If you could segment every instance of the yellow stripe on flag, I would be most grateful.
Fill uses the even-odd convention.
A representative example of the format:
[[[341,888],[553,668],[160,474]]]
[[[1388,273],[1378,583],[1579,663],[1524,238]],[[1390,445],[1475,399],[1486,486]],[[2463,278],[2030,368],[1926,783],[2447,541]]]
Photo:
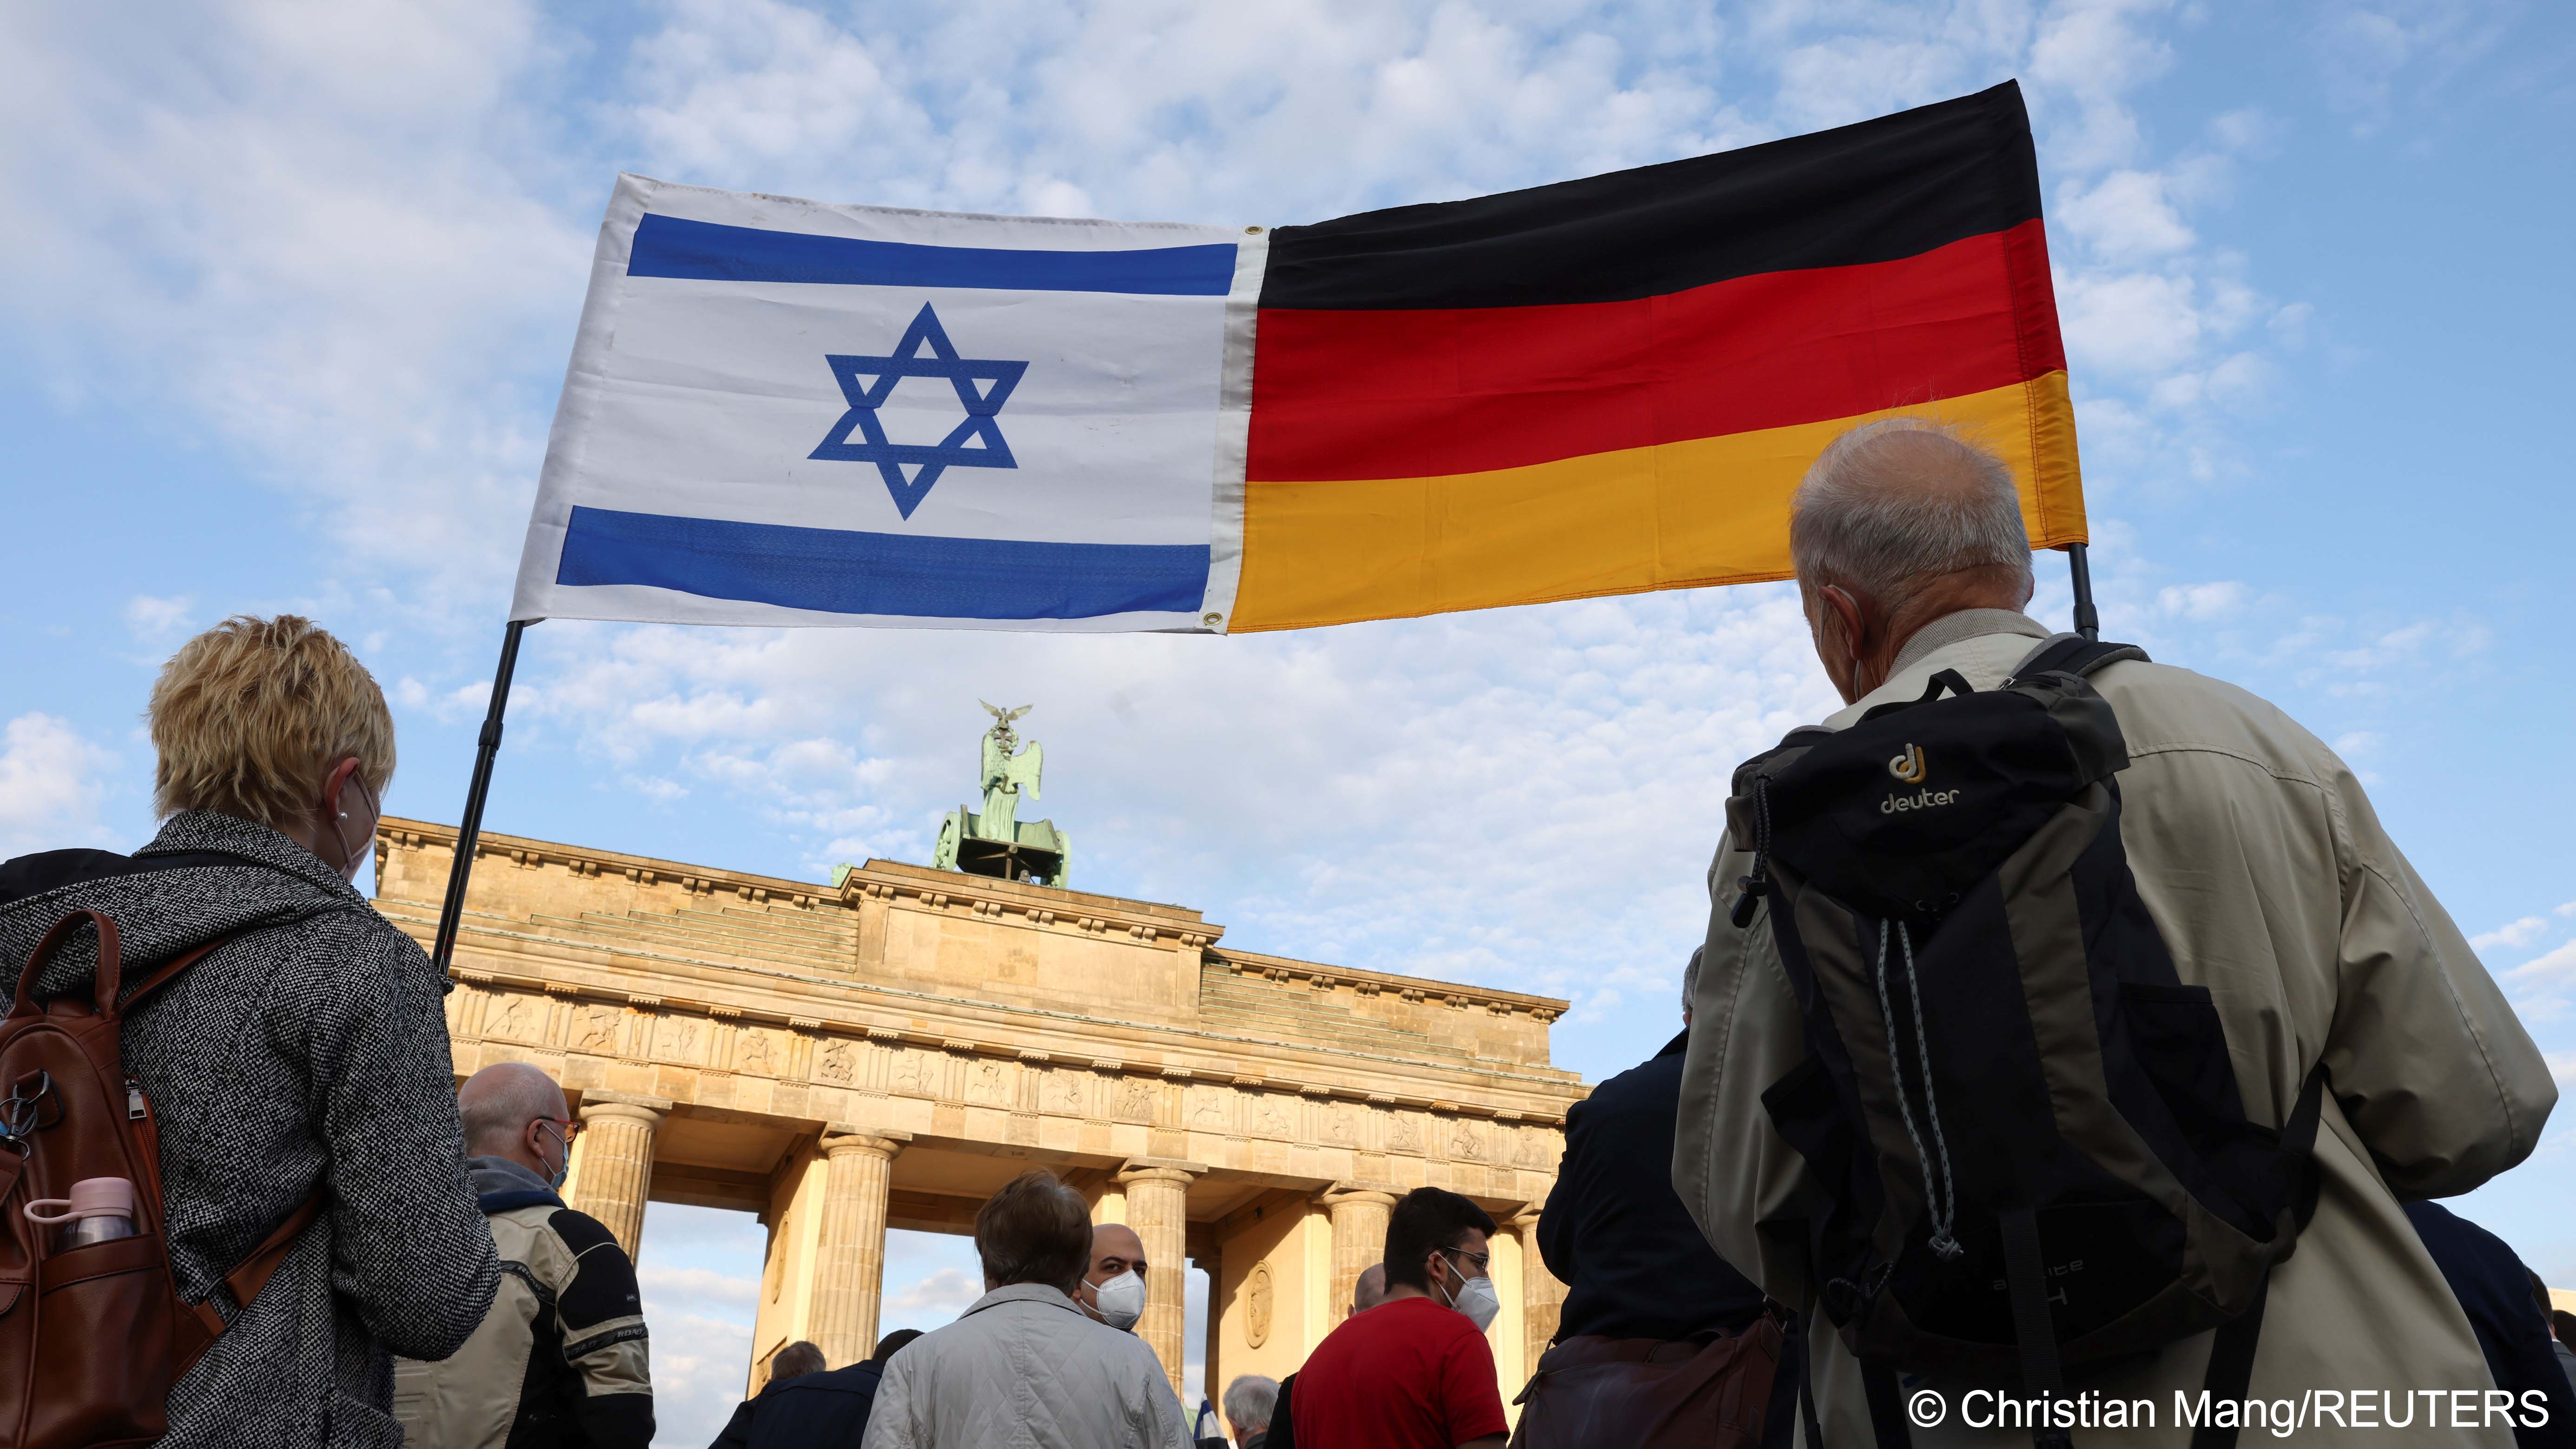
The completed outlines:
[[[1919,416],[1954,425],[2001,456],[2014,470],[2035,549],[2087,541],[2067,374],[2056,370],[2024,383],[1914,407],[1478,473],[1378,480],[1251,483],[1247,489],[1244,558],[1238,603],[1228,632],[1274,630],[1664,589],[1755,582],[1789,577],[1788,504],[1793,488],[1824,446],[1850,427],[1889,416]]]

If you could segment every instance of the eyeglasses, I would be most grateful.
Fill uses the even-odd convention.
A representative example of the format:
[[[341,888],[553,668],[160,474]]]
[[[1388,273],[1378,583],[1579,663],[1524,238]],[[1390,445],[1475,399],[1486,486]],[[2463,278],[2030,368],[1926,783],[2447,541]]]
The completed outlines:
[[[584,1131],[584,1124],[574,1120],[549,1117],[537,1117],[534,1121],[551,1126],[567,1145]]]
[[[1472,1253],[1456,1247],[1440,1250],[1472,1263],[1482,1272],[1489,1271],[1490,1253]]]

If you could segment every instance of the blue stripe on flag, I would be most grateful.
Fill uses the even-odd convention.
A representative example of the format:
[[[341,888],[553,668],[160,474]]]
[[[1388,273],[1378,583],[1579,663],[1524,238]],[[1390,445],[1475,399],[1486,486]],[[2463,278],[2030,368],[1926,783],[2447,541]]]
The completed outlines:
[[[630,251],[629,276],[706,280],[1222,296],[1232,289],[1237,247],[1229,243],[1135,250],[1078,251],[951,247],[879,241],[723,225],[648,213],[640,219]]]
[[[1092,544],[906,536],[606,510],[576,505],[569,521],[556,582],[567,586],[646,585],[702,596],[831,613],[955,619],[1076,619],[1135,612],[1192,613],[1203,603],[1211,558],[1208,546]]]

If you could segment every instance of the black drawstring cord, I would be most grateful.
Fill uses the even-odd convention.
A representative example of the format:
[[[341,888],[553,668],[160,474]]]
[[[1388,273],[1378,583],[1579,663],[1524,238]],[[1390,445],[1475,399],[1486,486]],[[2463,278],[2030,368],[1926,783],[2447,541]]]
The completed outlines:
[[[1756,899],[1768,893],[1767,862],[1771,828],[1767,775],[1756,775],[1754,783],[1754,856],[1750,874],[1739,878],[1738,885],[1741,893],[1731,912],[1732,924],[1739,930],[1749,927],[1756,909]]]

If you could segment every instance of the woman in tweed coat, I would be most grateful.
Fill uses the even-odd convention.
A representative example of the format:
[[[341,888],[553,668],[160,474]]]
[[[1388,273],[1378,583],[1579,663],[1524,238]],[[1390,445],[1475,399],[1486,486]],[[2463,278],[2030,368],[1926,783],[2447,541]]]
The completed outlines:
[[[0,963],[13,983],[41,934],[71,909],[97,908],[118,923],[127,983],[194,946],[230,938],[126,1019],[124,1065],[148,1090],[158,1116],[171,1259],[184,1296],[214,1300],[232,1324],[170,1394],[167,1446],[398,1447],[389,1353],[441,1360],[465,1341],[490,1306],[498,1278],[493,1242],[467,1182],[438,981],[421,949],[377,914],[349,883],[371,847],[377,805],[394,764],[392,721],[374,681],[335,639],[300,618],[232,619],[187,644],[167,665],[151,697],[162,832],[134,857],[60,850],[0,864]],[[318,1190],[325,1208],[247,1309],[235,1310],[219,1278]],[[88,987],[97,941],[87,931],[51,961],[34,989],[39,998]]]

